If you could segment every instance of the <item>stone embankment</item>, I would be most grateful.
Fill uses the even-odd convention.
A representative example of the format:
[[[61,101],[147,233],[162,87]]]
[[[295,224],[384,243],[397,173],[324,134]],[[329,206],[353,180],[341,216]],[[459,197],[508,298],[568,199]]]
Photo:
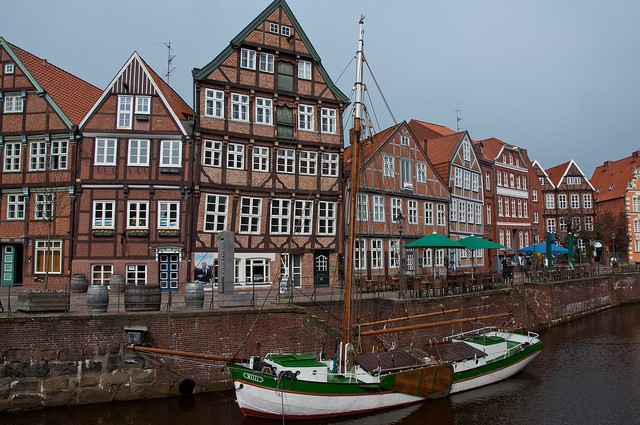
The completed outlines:
[[[315,302],[298,303],[294,305],[272,303],[266,308],[236,308],[190,311],[167,311],[144,313],[109,312],[104,314],[63,313],[54,315],[30,314],[0,318],[0,411],[7,411],[178,395],[182,384],[188,378],[196,382],[196,392],[230,388],[229,377],[222,363],[141,354],[127,349],[127,331],[133,329],[142,330],[143,343],[161,348],[236,357],[273,352],[333,352],[340,337],[338,324],[341,317],[341,302],[320,296]],[[640,273],[608,275],[576,280],[518,285],[514,287],[441,297],[398,300],[396,294],[387,293],[385,297],[363,297],[354,311],[360,322],[459,308],[461,313],[430,318],[432,322],[465,317],[476,317],[505,312],[512,312],[516,322],[537,330],[575,317],[640,300]],[[364,342],[364,349],[388,345],[422,347],[434,339],[466,329],[462,325],[450,326],[400,333]]]

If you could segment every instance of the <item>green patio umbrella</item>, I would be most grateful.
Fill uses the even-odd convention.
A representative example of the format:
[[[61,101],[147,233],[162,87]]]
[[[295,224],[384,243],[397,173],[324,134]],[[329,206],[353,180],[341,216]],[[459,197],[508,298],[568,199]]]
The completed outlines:
[[[471,235],[459,240],[460,244],[466,249],[471,250],[472,254],[472,280],[475,270],[475,251],[479,249],[509,249],[505,246],[492,241]]]
[[[443,235],[438,234],[434,232],[434,233],[425,236],[412,242],[406,244],[404,248],[432,248],[432,263],[433,277],[435,281],[435,249],[458,248],[464,248],[460,242],[451,239]]]
[[[551,233],[547,233],[546,240],[546,251],[548,263],[548,270],[552,270],[553,268],[553,262],[552,241],[552,237]]]
[[[575,263],[574,252],[575,251],[574,246],[573,235],[570,233],[568,233],[567,243],[567,247],[569,251],[568,256],[569,268],[572,269],[575,267]]]

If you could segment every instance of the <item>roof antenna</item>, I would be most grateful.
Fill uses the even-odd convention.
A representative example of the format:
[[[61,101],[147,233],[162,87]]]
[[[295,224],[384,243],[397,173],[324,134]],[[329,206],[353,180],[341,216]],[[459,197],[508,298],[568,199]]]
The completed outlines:
[[[172,62],[175,57],[175,55],[170,54],[172,53],[171,42],[167,42],[169,43],[164,43],[167,48],[168,48],[167,67],[167,71],[165,75],[167,84],[169,84],[170,77],[171,73],[177,68],[171,66]]]
[[[463,119],[464,118],[460,117],[460,112],[461,112],[459,108],[458,108],[455,110],[456,114],[456,132],[460,132],[460,123]]]

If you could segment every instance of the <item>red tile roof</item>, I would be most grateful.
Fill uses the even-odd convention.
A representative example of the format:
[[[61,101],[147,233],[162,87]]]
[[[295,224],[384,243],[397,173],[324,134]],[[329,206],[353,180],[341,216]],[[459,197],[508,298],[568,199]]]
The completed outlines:
[[[454,153],[467,132],[465,131],[438,138],[428,139],[426,143],[426,153],[428,158],[442,179],[445,181],[449,181],[449,171]]]
[[[501,151],[506,144],[506,143],[496,138],[491,138],[473,142],[476,145],[480,145],[482,148],[482,157],[488,160],[492,161],[496,160]]]
[[[419,142],[423,142],[425,140],[451,135],[456,133],[455,131],[449,128],[440,125],[413,119],[409,122],[409,126],[416,136]]]
[[[378,133],[373,136],[363,140],[360,145],[360,166],[362,167],[373,156],[375,152],[401,124],[397,124]],[[350,145],[345,149],[344,158],[345,169],[351,164],[351,150],[352,146]]]
[[[100,89],[85,81],[53,65],[46,60],[38,57],[12,44],[7,42],[7,44],[41,87],[50,95],[53,100],[67,116],[74,125],[78,125],[83,118],[100,96],[102,92]]]
[[[193,117],[194,113],[187,103],[160,77],[156,73],[151,66],[149,66],[143,58],[138,55],[139,58],[146,68],[148,69],[151,76],[159,89],[163,94],[170,106],[175,112],[179,119],[189,119]]]
[[[566,174],[567,170],[571,163],[571,160],[545,170],[549,178],[555,187],[558,187],[562,178]]]
[[[615,161],[608,161],[595,169],[590,181],[596,191],[595,198],[599,202],[616,199],[624,196],[629,182],[633,176],[634,170],[640,167],[640,151],[636,151],[631,156]]]

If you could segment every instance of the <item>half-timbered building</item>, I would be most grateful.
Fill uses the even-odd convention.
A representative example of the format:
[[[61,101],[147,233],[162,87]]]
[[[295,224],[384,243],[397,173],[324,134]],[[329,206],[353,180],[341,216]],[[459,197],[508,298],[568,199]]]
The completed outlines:
[[[407,123],[403,122],[385,130],[361,142],[360,148],[361,156],[358,178],[358,189],[356,219],[355,258],[355,271],[362,277],[378,280],[381,276],[393,278],[401,272],[411,275],[431,276],[433,257],[436,269],[444,267],[444,250],[438,250],[432,255],[431,250],[404,250],[403,245],[431,233],[448,234],[447,206],[450,194],[446,184],[435,171],[423,148]],[[345,152],[346,170],[350,169],[351,151],[350,146]],[[349,176],[346,186],[348,194],[353,176]]]
[[[275,0],[231,41],[230,45],[203,68],[194,70],[196,122],[195,133],[197,168],[197,221],[194,232],[194,272],[197,278],[217,282],[218,241],[220,232],[227,231],[234,233],[235,285],[240,286],[267,284],[285,275],[294,286],[328,285],[337,268],[338,230],[342,208],[342,113],[349,100],[333,83],[324,68],[318,54],[285,1]]]
[[[172,88],[168,86],[135,51],[118,72],[81,122],[82,139],[78,153],[76,179],[77,188],[74,235],[75,243],[73,265],[74,273],[85,274],[93,284],[106,284],[113,273],[123,274],[125,283],[135,285],[159,282],[163,289],[177,290],[180,283],[187,283],[191,218],[192,146],[190,138],[192,110]]]
[[[0,176],[1,202],[0,211],[2,285],[19,284],[30,287],[61,289],[68,285],[71,275],[71,260],[73,256],[72,231],[77,225],[74,214],[75,182],[76,173],[73,164],[79,145],[78,125],[100,94],[100,90],[87,82],[12,44],[0,37],[0,150],[2,169]]]

